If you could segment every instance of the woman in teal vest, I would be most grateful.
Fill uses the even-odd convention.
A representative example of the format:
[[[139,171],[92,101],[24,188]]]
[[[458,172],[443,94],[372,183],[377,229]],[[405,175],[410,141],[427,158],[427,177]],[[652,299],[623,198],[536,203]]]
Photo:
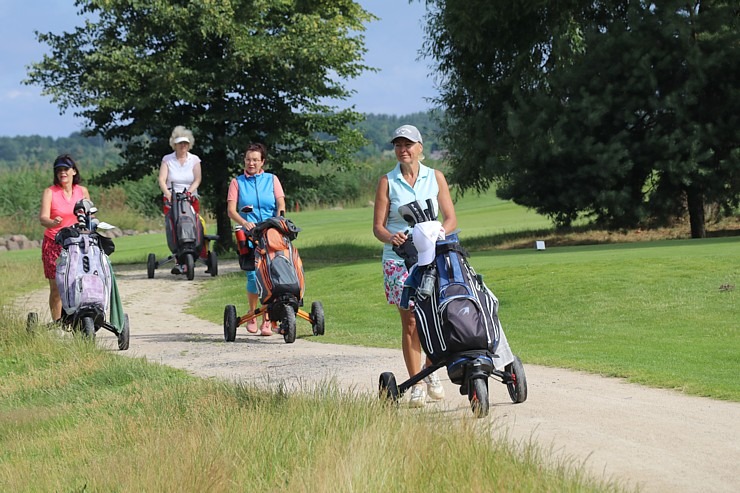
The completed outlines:
[[[421,348],[413,311],[400,309],[400,299],[404,282],[408,274],[404,260],[393,251],[393,246],[400,246],[406,241],[408,224],[398,211],[400,206],[415,201],[423,203],[430,198],[436,211],[440,211],[444,218],[442,224],[446,234],[456,229],[457,223],[455,212],[448,185],[442,172],[421,164],[423,146],[421,134],[415,126],[404,125],[395,130],[391,140],[398,162],[394,169],[380,178],[376,192],[374,211],[373,234],[385,245],[382,256],[386,299],[389,304],[396,305],[400,314],[402,329],[402,350],[409,377],[414,375],[421,370]],[[425,379],[429,397],[436,400],[444,398],[444,389],[435,373]],[[424,407],[426,398],[423,386],[419,384],[411,388],[410,405],[416,407]]]
[[[228,215],[234,222],[248,230],[254,228],[256,224],[271,217],[277,216],[285,211],[285,196],[279,179],[274,175],[263,170],[268,151],[263,143],[253,143],[248,146],[244,158],[244,173],[233,179],[230,184],[227,199]],[[246,287],[250,311],[254,311],[259,300],[255,271],[246,271],[247,279]],[[263,317],[261,331],[257,326],[255,319],[247,321],[247,329],[251,334],[260,331],[261,335],[266,336],[272,335],[271,323]]]

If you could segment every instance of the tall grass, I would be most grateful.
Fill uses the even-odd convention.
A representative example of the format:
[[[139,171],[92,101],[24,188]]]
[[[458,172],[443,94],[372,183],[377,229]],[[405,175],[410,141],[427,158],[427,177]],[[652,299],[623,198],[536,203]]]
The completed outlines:
[[[397,164],[392,152],[377,157],[360,160],[354,163],[351,170],[338,170],[329,163],[295,163],[286,165],[285,172],[298,171],[304,176],[304,182],[298,187],[294,187],[288,198],[288,209],[292,211],[324,209],[331,207],[349,208],[366,206],[375,200],[375,191],[379,178],[390,171]],[[446,170],[446,165],[443,161],[429,160],[424,163],[437,169]],[[299,204],[299,209],[295,208],[295,203]]]
[[[430,491],[621,491],[619,484],[589,479],[581,468],[564,461],[545,468],[548,455],[530,444],[511,445],[504,437],[491,439],[492,430],[471,417],[458,421],[386,407],[372,396],[341,392],[330,382],[288,396],[277,382],[273,390],[264,391],[248,385],[197,379],[181,371],[101,351],[87,341],[50,332],[27,333],[20,322],[4,312],[0,317],[0,408],[0,481],[3,491],[25,492],[48,491],[201,491],[216,492],[267,491],[330,492],[367,491],[423,492]]]
[[[23,234],[32,239],[42,239],[43,229],[38,220],[41,196],[44,189],[52,183],[53,177],[50,171],[36,168],[26,168],[15,171],[0,170],[0,231],[17,234]]]

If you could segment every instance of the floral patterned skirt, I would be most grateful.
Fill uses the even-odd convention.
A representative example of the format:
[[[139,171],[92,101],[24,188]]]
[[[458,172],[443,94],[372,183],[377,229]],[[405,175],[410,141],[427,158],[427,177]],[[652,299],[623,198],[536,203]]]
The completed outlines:
[[[404,283],[409,274],[407,269],[406,269],[404,261],[391,259],[383,262],[383,266],[385,290],[386,297],[389,304],[399,306],[403,289]]]

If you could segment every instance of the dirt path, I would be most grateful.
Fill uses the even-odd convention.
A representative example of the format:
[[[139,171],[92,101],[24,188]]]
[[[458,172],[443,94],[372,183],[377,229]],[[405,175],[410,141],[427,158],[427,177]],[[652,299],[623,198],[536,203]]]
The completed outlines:
[[[524,361],[530,395],[524,404],[511,405],[505,386],[490,380],[491,410],[489,417],[497,432],[506,433],[514,440],[534,440],[553,453],[555,458],[568,458],[578,464],[583,463],[594,474],[619,480],[648,492],[740,492],[740,404],[686,396],[676,392],[647,388],[622,381],[572,371],[529,365]],[[342,387],[362,392],[375,392],[379,373],[392,370],[401,381],[405,376],[401,351],[323,344],[299,337],[294,344],[285,344],[280,336],[264,337],[248,335],[243,327],[239,327],[236,343],[224,343],[222,326],[209,323],[183,313],[171,295],[174,285],[184,303],[195,296],[198,286],[211,279],[199,269],[192,283],[159,270],[154,280],[147,279],[145,268],[117,270],[118,285],[131,326],[130,349],[122,355],[145,357],[150,361],[184,369],[195,375],[252,381],[263,384],[283,381],[291,388],[310,387],[320,382],[335,381]],[[468,402],[441,372],[448,398],[440,404],[431,402],[425,410],[450,415],[471,416]],[[48,314],[45,290],[19,301],[25,310]],[[115,349],[115,337],[102,330],[98,338],[100,343]],[[236,269],[235,265],[223,263],[218,268],[223,272]],[[331,332],[331,320],[326,321],[326,330]]]

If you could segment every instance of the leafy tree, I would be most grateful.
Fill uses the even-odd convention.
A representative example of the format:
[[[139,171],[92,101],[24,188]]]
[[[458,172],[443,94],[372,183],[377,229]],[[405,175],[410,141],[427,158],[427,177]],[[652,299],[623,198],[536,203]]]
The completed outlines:
[[[737,206],[740,195],[740,160],[738,72],[740,41],[737,10],[728,2],[601,2],[523,2],[517,9],[505,8],[502,2],[473,2],[461,4],[433,0],[427,52],[437,58],[445,82],[439,102],[446,110],[443,135],[453,156],[453,179],[466,188],[484,189],[497,180],[499,194],[552,217],[557,224],[566,225],[584,215],[611,227],[633,226],[650,218],[664,221],[688,208],[694,238],[704,236],[704,208],[706,201],[722,204],[728,210]]]
[[[192,151],[203,159],[203,182],[200,188],[205,204],[215,212],[221,243],[233,244],[226,209],[226,195],[230,179],[243,169],[242,153],[250,141],[263,141],[269,148],[267,167],[280,175],[284,163],[329,160],[341,166],[349,166],[351,153],[364,142],[359,134],[348,126],[361,116],[352,110],[338,111],[326,101],[346,99],[350,94],[339,81],[355,77],[368,68],[360,62],[364,53],[363,22],[374,18],[352,0],[202,0],[180,1],[146,0],[78,0],[74,3],[86,17],[85,25],[68,34],[36,33],[40,42],[50,45],[52,53],[30,67],[27,84],[39,84],[63,112],[70,109],[89,122],[90,133],[121,142],[125,164],[106,178],[110,180],[143,177],[159,166],[162,155],[172,151],[167,142],[173,126],[184,125],[193,130],[197,141]],[[300,174],[281,174],[287,194],[301,185]],[[317,139],[319,133],[331,135],[334,139]]]

